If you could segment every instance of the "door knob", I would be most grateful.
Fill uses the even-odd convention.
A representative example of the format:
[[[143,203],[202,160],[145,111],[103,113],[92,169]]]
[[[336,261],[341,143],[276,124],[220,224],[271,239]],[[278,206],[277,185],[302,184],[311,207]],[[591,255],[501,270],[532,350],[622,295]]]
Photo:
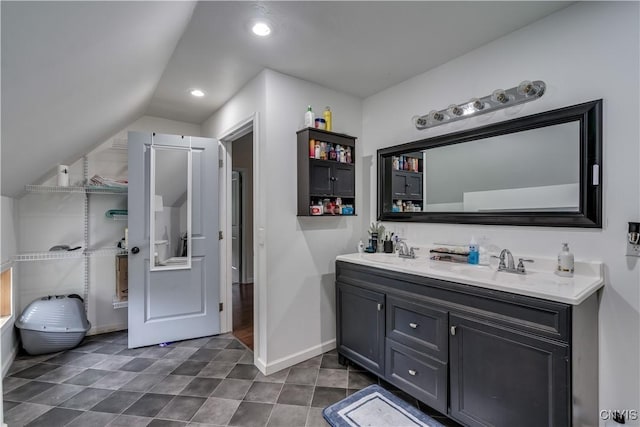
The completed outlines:
[[[135,246],[131,248],[131,253],[136,254],[138,254],[140,251],[139,247]]]

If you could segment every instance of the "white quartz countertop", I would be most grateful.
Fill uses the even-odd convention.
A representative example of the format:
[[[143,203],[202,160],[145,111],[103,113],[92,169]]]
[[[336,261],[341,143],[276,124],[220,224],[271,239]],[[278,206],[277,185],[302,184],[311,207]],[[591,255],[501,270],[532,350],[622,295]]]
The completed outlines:
[[[575,262],[575,273],[573,277],[562,277],[554,274],[555,260],[540,258],[536,258],[534,264],[527,264],[527,273],[523,275],[500,271],[493,267],[431,260],[425,256],[419,256],[414,259],[399,258],[396,254],[374,253],[355,253],[337,256],[336,260],[393,271],[460,283],[479,287],[549,300],[573,305],[577,305],[585,300],[603,286],[603,265],[599,262]]]

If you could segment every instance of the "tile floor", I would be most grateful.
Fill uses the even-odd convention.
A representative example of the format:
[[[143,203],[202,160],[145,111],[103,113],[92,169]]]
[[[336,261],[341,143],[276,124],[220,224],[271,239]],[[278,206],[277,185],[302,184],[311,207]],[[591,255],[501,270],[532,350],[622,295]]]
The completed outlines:
[[[177,342],[165,347],[154,346],[127,350],[127,332],[123,331],[87,337],[79,347],[65,352],[38,356],[18,355],[3,383],[5,421],[9,427],[28,426],[112,427],[163,426],[326,426],[321,411],[325,407],[368,385],[380,382],[377,378],[353,365],[339,366],[335,350],[269,376],[263,376],[253,364],[253,353],[230,334]],[[385,382],[383,386],[428,413],[438,414]],[[457,424],[439,417],[440,421],[451,427]]]

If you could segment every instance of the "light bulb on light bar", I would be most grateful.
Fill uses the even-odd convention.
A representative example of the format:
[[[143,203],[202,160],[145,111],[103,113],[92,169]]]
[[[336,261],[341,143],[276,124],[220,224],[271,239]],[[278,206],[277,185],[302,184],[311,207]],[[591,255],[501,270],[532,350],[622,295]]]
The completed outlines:
[[[457,105],[456,104],[452,104],[448,107],[447,112],[447,114],[451,117],[458,117],[464,114],[464,110]]]
[[[491,98],[492,101],[502,104],[509,102],[509,97],[506,92],[502,89],[497,89],[492,93]]]
[[[476,98],[472,98],[469,102],[470,105],[473,110],[473,112],[475,112],[483,110],[485,107],[485,105],[480,99]]]
[[[203,97],[205,94],[202,90],[198,89],[192,89],[190,92],[191,95],[195,97]]]
[[[269,35],[271,32],[271,27],[265,22],[259,21],[261,22],[256,22],[252,27],[252,32],[256,35],[261,37],[265,37]]]

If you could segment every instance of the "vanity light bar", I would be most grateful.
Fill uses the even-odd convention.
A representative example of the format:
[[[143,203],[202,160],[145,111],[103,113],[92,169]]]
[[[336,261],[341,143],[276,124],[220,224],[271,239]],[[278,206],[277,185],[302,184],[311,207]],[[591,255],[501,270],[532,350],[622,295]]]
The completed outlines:
[[[518,86],[505,90],[500,89],[496,90],[490,95],[485,96],[481,98],[474,98],[467,102],[462,104],[452,104],[447,109],[439,110],[433,110],[428,114],[415,117],[414,122],[417,129],[421,130],[483,114],[535,100],[543,96],[546,89],[546,84],[542,81],[523,81]]]

